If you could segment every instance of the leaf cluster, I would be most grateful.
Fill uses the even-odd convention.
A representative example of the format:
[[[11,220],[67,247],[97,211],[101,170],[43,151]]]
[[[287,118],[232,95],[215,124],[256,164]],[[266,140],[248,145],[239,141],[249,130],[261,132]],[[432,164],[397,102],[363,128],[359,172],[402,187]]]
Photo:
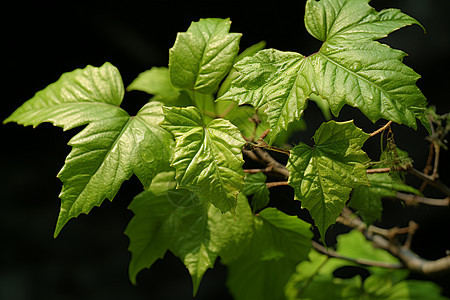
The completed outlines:
[[[302,116],[310,99],[318,103],[327,119],[337,115],[345,104],[356,107],[372,122],[383,119],[416,128],[416,118],[430,129],[426,116],[426,99],[415,84],[419,76],[401,61],[406,54],[376,41],[401,27],[420,23],[396,9],[375,10],[364,0],[308,0],[306,4],[305,25],[309,33],[323,43],[317,52],[308,56],[297,53],[264,48],[266,43],[261,42],[239,53],[240,33],[230,33],[230,19],[203,19],[192,23],[186,32],[180,32],[169,52],[168,67],[154,67],[142,73],[125,89],[119,71],[109,62],[98,68],[91,66],[66,73],[26,102],[4,121],[34,127],[47,121],[66,130],[84,126],[69,142],[72,150],[58,176],[62,182],[61,207],[55,231],[55,238],[69,220],[98,206],[106,199],[113,200],[122,183],[134,174],[141,181],[144,191],[135,197],[128,208],[135,213],[125,232],[129,239],[132,256],[129,268],[130,281],[135,284],[137,274],[171,251],[183,262],[191,275],[195,294],[207,269],[212,268],[218,257],[229,269],[228,286],[236,299],[283,299],[286,282],[292,299],[308,298],[327,283],[336,299],[363,291],[369,297],[392,297],[403,294],[413,286],[412,282],[389,281],[389,288],[380,289],[391,277],[380,277],[378,271],[363,282],[356,278],[346,281],[332,277],[333,268],[340,264],[311,250],[312,231],[309,223],[271,207],[266,175],[261,172],[245,175],[243,152],[259,147],[275,149],[286,142],[293,129],[303,128]],[[370,160],[362,146],[370,136],[352,122],[329,121],[320,125],[315,134],[313,147],[301,142],[289,151],[287,184],[294,188],[295,197],[310,214],[321,237],[335,222],[351,195],[349,206],[359,211],[365,221],[370,224],[381,216],[381,197],[394,195],[396,191],[419,192],[385,174],[366,175]],[[120,107],[126,91],[140,90],[152,96],[134,117]],[[352,233],[342,238],[338,251],[356,248],[351,243],[365,244],[364,240]],[[369,258],[379,257],[376,251]],[[424,289],[436,290],[424,284]]]

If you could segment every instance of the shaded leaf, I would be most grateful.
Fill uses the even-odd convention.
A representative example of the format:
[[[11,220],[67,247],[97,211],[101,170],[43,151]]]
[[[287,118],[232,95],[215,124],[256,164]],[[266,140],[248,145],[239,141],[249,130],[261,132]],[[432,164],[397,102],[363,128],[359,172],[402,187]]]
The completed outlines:
[[[177,106],[187,106],[193,104],[192,98],[187,91],[181,90],[173,86],[170,80],[168,68],[162,67],[154,67],[149,70],[142,72],[138,76],[127,88],[128,91],[139,90],[154,96],[150,100],[161,102],[166,105]]]
[[[253,218],[245,196],[239,196],[236,220],[230,214],[223,214],[208,202],[202,201],[191,191],[184,189],[175,189],[176,184],[174,172],[164,172],[157,175],[148,191],[142,193],[135,197],[129,208],[135,213],[125,232],[130,239],[129,249],[132,254],[129,269],[130,280],[136,284],[136,276],[142,269],[150,267],[158,258],[162,258],[166,251],[169,250],[182,260],[191,274],[195,294],[205,271],[213,266],[215,261],[219,255],[229,260],[238,257],[252,234],[252,228]]]
[[[269,195],[270,193],[267,187],[266,182],[267,177],[261,172],[254,174],[246,174],[244,183],[244,187],[242,193],[247,196],[253,195],[252,200],[252,207],[253,213],[267,206],[270,200]]]
[[[224,261],[229,270],[227,284],[231,292],[236,299],[282,299],[284,286],[295,269],[297,263],[307,258],[311,245],[310,241],[312,237],[309,224],[300,219],[295,216],[289,216],[274,208],[267,208],[260,212],[258,216],[254,218],[254,233],[247,247],[244,252],[237,260],[229,261]]]
[[[347,206],[357,209],[365,223],[370,224],[381,218],[382,208],[382,197],[395,197],[397,191],[402,191],[416,194],[420,194],[420,192],[412,187],[392,177],[386,173],[380,173],[376,174],[369,174],[368,178],[371,186],[357,186],[352,193],[351,199]]]
[[[302,143],[292,149],[287,166],[290,174],[288,183],[295,189],[295,199],[300,200],[302,207],[308,209],[322,237],[323,237],[328,227],[333,224],[345,205],[352,189],[360,185],[368,185],[368,180],[366,174],[366,163],[370,160],[361,148],[369,135],[365,133],[354,125],[352,121],[344,122],[330,121],[321,125],[314,135],[315,146],[311,147]]]

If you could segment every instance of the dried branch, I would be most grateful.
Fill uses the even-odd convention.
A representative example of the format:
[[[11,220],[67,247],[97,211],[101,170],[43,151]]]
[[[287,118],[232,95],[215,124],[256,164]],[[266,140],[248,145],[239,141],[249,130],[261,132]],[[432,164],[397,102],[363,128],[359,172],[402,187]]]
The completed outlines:
[[[365,235],[366,239],[372,242],[375,247],[386,250],[395,256],[399,258],[406,267],[413,272],[421,273],[427,275],[438,275],[450,272],[450,254],[437,260],[432,261],[422,258],[409,249],[409,245],[400,245],[395,240],[386,238],[379,234],[374,233],[369,226],[369,229],[360,218],[350,213],[349,209],[345,209],[341,215],[341,220],[345,220],[345,225],[356,229],[360,231]]]

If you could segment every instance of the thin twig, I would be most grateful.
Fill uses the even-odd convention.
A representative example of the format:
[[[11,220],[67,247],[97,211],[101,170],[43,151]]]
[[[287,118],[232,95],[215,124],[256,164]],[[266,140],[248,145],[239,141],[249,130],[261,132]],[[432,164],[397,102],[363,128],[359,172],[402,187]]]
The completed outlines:
[[[434,163],[433,172],[431,176],[435,179],[436,179],[439,177],[438,173],[438,169],[440,153],[440,147],[434,140],[433,142],[435,155],[434,158]]]
[[[375,169],[367,169],[366,173],[368,174],[381,173],[387,173],[391,171],[391,168],[379,168]]]
[[[255,162],[259,163],[264,164],[264,160],[263,162],[260,157],[259,157],[252,151],[247,150],[243,149],[242,151],[245,156],[247,156],[247,157]]]
[[[433,178],[433,176],[428,175],[414,168],[408,168],[407,171],[411,174],[425,181],[430,185],[438,189],[442,192],[447,196],[450,197],[450,188],[443,183],[438,179]]]
[[[258,116],[256,110],[253,116],[250,120],[250,121],[254,123],[254,126],[250,140],[253,141],[254,141],[256,134],[257,129],[261,121]]]
[[[289,176],[289,172],[285,166],[276,160],[266,151],[260,148],[255,148],[254,151],[255,153],[259,158],[266,166],[271,168],[271,170],[267,173],[271,173],[273,175],[283,179],[287,180]]]
[[[262,173],[267,173],[271,171],[271,169],[269,168],[263,168],[261,169],[244,169],[244,173],[252,174],[256,174],[261,172]]]
[[[382,127],[375,131],[370,134],[370,137],[372,137],[382,132],[387,129],[387,128],[391,126],[392,122],[393,121],[390,121],[388,122]]]
[[[220,118],[223,118],[229,113],[237,106],[236,103],[237,102],[233,102],[228,106],[227,106],[223,112],[216,117]]]
[[[423,170],[423,173],[428,175],[429,173],[432,169],[432,164],[434,153],[434,147],[433,143],[430,143],[429,147],[429,151],[427,161],[425,166]],[[423,192],[425,189],[427,185],[427,181],[423,181],[419,189],[420,192]]]
[[[343,259],[360,265],[367,266],[373,266],[386,268],[393,269],[398,269],[405,268],[404,264],[398,263],[393,263],[383,262],[357,258],[353,258],[342,255],[337,252],[330,249],[328,249],[318,243],[314,241],[311,241],[312,245],[314,249],[321,253],[333,258]]]
[[[255,147],[263,148],[269,150],[285,154],[289,156],[290,155],[290,151],[285,149],[280,148],[272,146],[270,146],[267,144],[256,144]]]
[[[270,188],[280,186],[285,186],[289,185],[287,181],[282,181],[280,182],[270,182],[266,183],[267,188]]]
[[[408,225],[409,231],[408,231],[406,240],[404,244],[404,247],[408,249],[410,249],[412,241],[413,236],[416,231],[419,227],[418,224],[411,220],[410,220]]]

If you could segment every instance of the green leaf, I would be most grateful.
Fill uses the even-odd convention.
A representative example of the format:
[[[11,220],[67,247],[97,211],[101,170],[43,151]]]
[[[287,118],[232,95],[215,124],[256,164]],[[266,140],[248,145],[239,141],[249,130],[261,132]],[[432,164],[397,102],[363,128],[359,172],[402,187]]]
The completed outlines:
[[[111,118],[91,123],[82,131],[69,141],[69,145],[73,147],[67,158],[64,166],[58,175],[64,185],[60,195],[61,201],[61,208],[55,232],[56,237],[68,220],[82,213],[87,213],[95,206],[99,206],[105,198],[112,200],[123,182],[131,177],[134,172],[146,188],[158,171],[167,167],[171,157],[170,145],[172,144],[172,139],[169,133],[158,126],[162,119],[161,103],[148,103],[135,117]]]
[[[257,112],[252,106],[246,105],[238,106],[236,102],[230,101],[221,101],[215,103],[216,114],[228,120],[236,126],[245,137],[251,138],[252,136],[256,139],[261,136],[264,131],[269,128],[268,124],[265,117],[261,112]],[[254,121],[256,115],[256,119],[260,121],[255,129],[256,125]]]
[[[239,49],[239,42],[242,34],[234,33],[229,33],[231,23],[229,19],[202,19],[197,22],[193,22],[186,32],[182,33],[178,33],[174,46],[170,49],[169,56],[169,66],[170,78],[174,86],[179,88],[197,91],[201,93],[212,93],[216,91],[220,83],[230,70],[232,66]]]
[[[79,69],[63,74],[55,83],[51,84],[41,91],[36,93],[34,97],[26,102],[4,121],[4,123],[13,122],[26,126],[31,125],[34,127],[44,122],[49,122],[66,130],[79,126],[103,119],[127,117],[127,113],[118,107],[122,102],[124,94],[124,89],[121,77],[119,71],[109,63],[105,63],[102,67],[98,68],[92,66],[88,66],[84,69]]]
[[[375,248],[371,242],[367,241],[363,234],[357,230],[351,230],[350,232],[345,234],[341,234],[337,236],[337,252],[341,254],[346,257],[358,259],[358,258],[363,259],[374,261],[386,262],[391,263],[399,263],[398,259],[385,250]]]
[[[378,12],[368,5],[366,0],[324,0],[320,1],[310,0],[306,4],[305,21],[306,28],[313,36],[324,42],[319,52],[309,57],[315,70],[316,92],[329,102],[331,110],[336,116],[345,104],[358,108],[373,122],[382,118],[416,128],[416,118],[423,119],[426,106],[426,99],[414,83],[421,77],[411,69],[402,63],[404,52],[390,48],[375,41],[402,27],[414,24],[420,24],[414,19],[402,13],[396,9],[383,10]]]
[[[234,299],[238,300],[257,299],[265,300],[284,299],[284,287],[295,270],[295,266],[297,262],[286,258],[282,258],[278,260],[259,261],[250,259],[242,259],[235,263],[228,265],[228,272],[227,285]]]
[[[236,203],[236,199],[243,186],[244,173],[242,169],[243,161],[241,150],[245,143],[238,129],[228,121],[223,119],[215,119],[205,126],[199,110],[194,107],[181,108],[171,107],[163,107],[164,113],[164,120],[160,125],[173,134],[176,142],[172,164],[175,168],[178,186],[193,191],[201,198],[211,202],[223,212],[231,211],[233,214]]]
[[[402,269],[390,269],[378,267],[367,267],[371,275],[362,282],[359,276],[348,279],[335,278],[333,273],[339,268],[345,266],[360,266],[347,260],[331,258],[312,250],[309,256],[309,261],[303,261],[298,265],[294,274],[286,285],[286,295],[288,299],[404,299],[447,299],[440,295],[440,287],[434,283],[415,280],[405,280],[408,275],[408,270]],[[353,230],[346,234],[342,234],[337,237],[337,252],[349,258],[356,258],[389,263],[399,263],[398,259],[383,249],[376,249],[358,230]]]
[[[118,106],[122,100],[124,91],[120,75],[117,69],[108,63],[99,68],[91,66],[62,75],[59,80],[38,93],[12,114],[5,122],[14,121],[20,124],[36,126],[43,122],[50,122],[67,130],[74,127],[89,124],[68,142],[72,150],[66,159],[65,164],[58,176],[63,183],[63,188],[60,195],[61,207],[55,231],[55,238],[68,220],[82,213],[87,213],[95,206],[99,206],[105,198],[112,200],[123,182],[129,178],[133,173],[137,175],[144,187],[148,186],[156,173],[168,167],[171,155],[172,136],[157,124],[163,120],[161,104],[156,102],[145,105],[135,117],[131,117]]]
[[[228,267],[229,271],[227,282],[231,292],[236,299],[278,299],[282,298],[284,286],[300,261],[306,259],[311,248],[310,241],[313,235],[310,229],[310,225],[295,216],[289,216],[274,208],[266,208],[257,215],[254,219],[254,233],[246,250],[237,260],[225,262]]]
[[[265,40],[251,46],[247,48],[243,51],[235,58],[234,63],[234,64],[246,57],[251,56],[255,54],[259,51],[265,48],[266,44]],[[219,97],[223,95],[230,87],[232,82],[236,76],[237,74],[233,67],[221,85],[217,93],[217,97]]]
[[[253,258],[258,258],[261,260],[267,260],[278,259],[284,257],[299,261],[307,258],[311,246],[310,241],[313,235],[310,229],[311,225],[295,216],[290,216],[274,208],[267,208],[260,212],[255,220],[255,233],[250,245]]]
[[[268,49],[260,51],[255,55],[251,57],[246,57],[235,65],[234,69],[238,72],[238,76],[234,80],[230,89],[221,97],[217,100],[230,100],[237,101],[240,105],[245,104],[250,104],[254,107],[263,110],[267,115],[267,121],[269,122],[271,130],[268,137],[269,143],[273,142],[278,134],[283,130],[287,130],[289,123],[300,118],[306,106],[306,100],[312,91],[312,84],[311,80],[314,75],[312,66],[306,58],[300,54],[291,52],[284,52],[272,49]]]
[[[292,149],[287,166],[290,173],[289,184],[295,189],[295,199],[300,200],[302,207],[308,209],[322,237],[323,237],[328,227],[333,224],[345,205],[352,189],[360,185],[368,185],[366,170],[369,159],[361,148],[369,135],[365,133],[354,125],[352,121],[344,122],[330,121],[321,125],[314,135],[315,146],[311,147],[302,143]]]
[[[306,101],[311,96],[322,107],[326,117],[329,108],[336,117],[345,104],[358,108],[373,122],[382,118],[416,128],[416,117],[429,129],[425,116],[426,100],[415,82],[421,77],[402,62],[405,53],[381,44],[375,41],[402,27],[420,23],[396,9],[389,9],[378,12],[369,6],[366,0],[307,0],[305,23],[308,30],[313,36],[324,42],[319,51],[307,57],[298,53],[277,51],[273,49],[262,50],[253,56],[244,59],[233,66],[237,73],[228,90],[218,100],[232,100],[242,104],[250,104],[266,112],[271,131],[268,137],[270,145],[274,140],[279,132],[288,128],[288,124],[299,119],[306,107]],[[323,105],[322,101],[327,101],[328,105]]]
[[[402,52],[374,42],[358,44],[351,44],[344,46],[325,43],[319,52],[310,58],[316,72],[316,88],[318,93],[329,102],[332,113],[337,116],[344,104],[359,108],[373,123],[382,118],[416,128],[416,118],[422,118],[426,104],[426,99],[418,88],[415,83],[420,76],[401,62],[405,54]]]
[[[375,40],[385,37],[390,33],[402,27],[414,24],[421,26],[415,19],[403,13],[398,9],[385,9],[378,12],[368,5],[369,0],[323,0],[319,1],[313,0],[308,0],[306,4],[305,19],[305,26],[309,33],[320,41],[324,41],[338,43],[344,43],[348,41],[357,42],[362,42],[368,40]]]
[[[270,200],[269,195],[270,193],[267,187],[266,182],[267,177],[261,172],[254,174],[246,174],[244,183],[244,187],[242,191],[245,196],[253,195],[252,202],[252,207],[253,213],[267,206]]]
[[[239,256],[252,234],[252,228],[253,218],[245,196],[238,196],[237,218],[223,214],[208,202],[202,201],[191,191],[184,189],[175,189],[176,183],[173,172],[164,172],[157,175],[148,190],[135,197],[129,207],[135,215],[130,222],[125,232],[130,239],[129,249],[132,254],[129,269],[130,280],[135,284],[137,273],[145,268],[149,268],[158,258],[162,258],[168,249],[181,259],[188,269],[192,277],[195,295],[203,275],[208,268],[212,268],[216,259],[219,255],[229,260],[233,259]]]
[[[427,299],[434,300],[444,300],[449,298],[441,296],[441,290],[440,286],[433,282],[417,280],[406,280],[393,285],[386,278],[379,276],[371,276],[364,281],[364,290],[372,297],[369,299],[386,299],[395,300],[399,299],[412,300],[418,300]]]
[[[420,194],[420,192],[412,187],[398,180],[396,180],[386,173],[380,173],[376,174],[369,174],[368,178],[371,186],[357,186],[352,193],[351,199],[347,206],[357,209],[365,223],[370,224],[381,218],[382,208],[382,197],[395,197],[397,191],[402,191],[416,194]]]

